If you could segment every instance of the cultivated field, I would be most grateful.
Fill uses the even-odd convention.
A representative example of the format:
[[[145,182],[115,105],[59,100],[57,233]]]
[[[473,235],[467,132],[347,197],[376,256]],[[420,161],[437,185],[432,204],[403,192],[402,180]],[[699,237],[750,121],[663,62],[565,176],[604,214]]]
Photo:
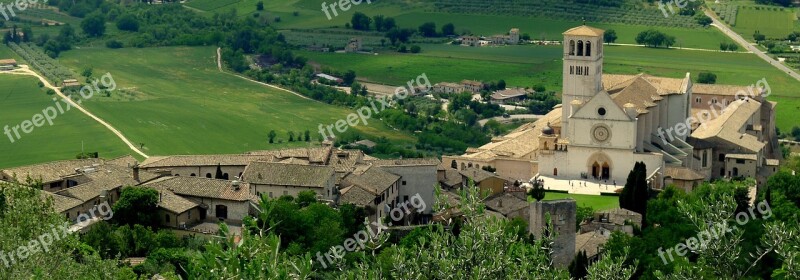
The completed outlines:
[[[0,168],[25,165],[55,160],[74,159],[81,151],[82,145],[86,152],[98,152],[101,157],[109,158],[132,153],[118,138],[105,128],[77,110],[73,109],[55,118],[53,126],[45,125],[35,129],[29,134],[25,134],[20,131],[22,138],[11,143],[7,135],[0,135]],[[19,125],[26,120],[30,121],[34,114],[41,114],[42,110],[54,104],[52,100],[53,96],[47,95],[46,90],[37,86],[38,79],[30,76],[20,76],[4,74],[0,74],[0,129],[7,125],[11,127]]]
[[[758,6],[740,6],[738,10],[738,15],[736,21],[735,30],[746,38],[752,40],[752,35],[757,31],[769,38],[784,38],[793,31],[795,16],[791,10],[778,7]]]
[[[76,71],[92,65],[97,76],[110,72],[119,86],[112,97],[98,97],[85,104],[89,110],[110,122],[135,143],[144,143],[144,152],[150,155],[183,154],[233,153],[251,150],[309,146],[306,142],[288,142],[288,131],[299,133],[310,129],[313,142],[319,137],[318,124],[332,124],[337,120],[345,118],[350,111],[343,108],[301,98],[292,94],[264,87],[229,74],[219,72],[216,68],[215,48],[168,47],[162,48],[128,49],[83,48],[64,53],[60,61]],[[369,127],[355,127],[357,131],[377,137],[383,136],[399,142],[414,142],[413,138],[393,131],[374,121]],[[283,143],[267,144],[267,133],[274,129]]]

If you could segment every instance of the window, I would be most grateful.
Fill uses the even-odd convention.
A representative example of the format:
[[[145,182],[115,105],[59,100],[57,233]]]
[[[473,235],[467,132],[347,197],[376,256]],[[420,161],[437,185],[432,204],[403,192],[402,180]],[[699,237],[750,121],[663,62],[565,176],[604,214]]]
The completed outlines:
[[[707,153],[705,150],[702,155],[702,167],[707,167],[708,163],[708,158]]]
[[[569,45],[569,55],[575,55],[575,44],[574,40],[570,40]]]
[[[725,170],[726,169],[722,168],[720,170],[720,176],[724,176],[725,174]]]
[[[269,197],[272,198],[273,198],[273,192],[269,192]]]
[[[574,66],[570,66],[570,69],[569,74],[572,74],[570,75],[574,74]]]
[[[170,216],[171,215],[167,214],[165,216],[165,222],[168,223],[170,222]]]
[[[601,116],[605,116],[606,112],[606,109],[602,107],[601,106],[598,110],[598,114]]]
[[[584,46],[583,41],[579,40],[577,46],[577,56],[583,56],[584,54]]]
[[[406,200],[407,202],[409,198],[408,195],[404,195],[403,198],[404,203]]]
[[[283,195],[288,195],[288,191],[284,190],[283,193]]]
[[[725,156],[725,154],[719,154],[718,159],[718,161],[723,162],[724,162]]]
[[[212,178],[212,177],[211,173],[207,173],[206,176],[206,178]]]
[[[698,97],[695,99],[696,103],[701,103],[702,101],[703,100],[699,97]]]
[[[586,56],[591,56],[591,43],[592,42],[588,41],[586,43],[586,53],[585,51]]]
[[[402,185],[406,185],[407,183],[404,179],[402,182]]]
[[[744,164],[745,162],[745,160],[743,159],[736,159],[736,163],[739,164]]]
[[[191,177],[195,177],[197,175],[195,173],[191,173],[190,175]]]
[[[228,173],[224,173],[223,176],[223,178],[221,179],[227,180],[229,179],[229,175]]]
[[[588,76],[589,74],[589,67],[587,66],[585,67],[584,68],[584,75]]]
[[[223,219],[227,219],[228,217],[227,206],[223,205],[217,205],[215,211],[216,209],[216,216],[219,218]]]

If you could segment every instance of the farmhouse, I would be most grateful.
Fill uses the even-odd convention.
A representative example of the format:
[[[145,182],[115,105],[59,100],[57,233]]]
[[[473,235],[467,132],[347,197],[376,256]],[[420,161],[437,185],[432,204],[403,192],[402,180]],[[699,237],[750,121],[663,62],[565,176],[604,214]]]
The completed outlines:
[[[362,38],[359,37],[355,37],[350,39],[345,47],[345,52],[358,52],[362,50]]]
[[[509,31],[508,35],[492,35],[491,40],[492,44],[497,45],[514,45],[519,44],[520,40],[520,32],[518,28],[513,28]]]
[[[446,94],[455,93],[461,93],[465,91],[465,86],[464,86],[460,84],[453,83],[442,82],[435,84],[433,87],[433,91],[439,93],[448,93]]]
[[[16,60],[12,59],[0,59],[0,71],[8,70],[12,70],[18,66]]]
[[[465,88],[466,91],[469,91],[475,93],[480,93],[484,88],[485,84],[479,81],[469,80],[462,80],[461,83]]]
[[[461,44],[465,46],[471,46],[475,47],[480,46],[480,38],[476,36],[463,36],[459,39],[461,40]]]
[[[69,88],[77,88],[81,87],[81,85],[79,81],[75,79],[64,79],[62,83],[62,88],[66,89]]]
[[[170,216],[162,215],[164,223],[177,222],[187,224],[194,222],[210,222],[227,221],[239,224],[250,212],[252,202],[257,204],[258,198],[250,193],[248,184],[243,182],[193,177],[163,177],[144,184],[142,186],[154,188],[161,193],[170,196],[177,196],[190,202],[198,207],[196,215],[187,212],[186,218],[191,220],[179,221],[179,216],[184,212],[175,212]],[[180,200],[174,200],[180,205],[190,206]],[[191,210],[192,208],[186,207],[182,210]]]
[[[681,79],[656,77],[644,74],[634,75],[603,75],[603,30],[583,25],[564,32],[563,97],[562,103],[534,123],[524,125],[504,136],[498,137],[482,147],[469,149],[462,156],[443,156],[443,167],[454,167],[465,171],[468,165],[493,167],[500,176],[526,181],[532,178],[542,178],[556,180],[586,180],[599,183],[624,182],[635,162],[645,162],[647,169],[647,179],[652,188],[661,188],[666,184],[678,183],[688,191],[704,180],[742,176],[752,177],[762,184],[773,169],[766,164],[781,158],[776,140],[774,115],[776,103],[764,100],[760,95],[735,99],[738,88],[724,85],[693,85],[689,72]],[[714,111],[707,108],[716,109],[718,114],[703,125],[693,124],[690,132],[680,134],[680,125],[686,126],[687,119],[697,121],[693,110],[714,115]],[[750,161],[739,156],[726,160],[728,154],[747,154]]]

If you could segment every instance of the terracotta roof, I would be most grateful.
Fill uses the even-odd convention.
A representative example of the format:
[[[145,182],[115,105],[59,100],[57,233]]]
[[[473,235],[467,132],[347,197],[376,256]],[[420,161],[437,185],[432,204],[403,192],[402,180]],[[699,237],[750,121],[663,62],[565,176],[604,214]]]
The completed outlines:
[[[743,132],[748,121],[759,109],[761,104],[755,100],[750,99],[746,100],[737,100],[732,102],[725,108],[720,116],[701,125],[690,135],[695,138],[713,141],[715,139],[723,140],[737,146],[742,147],[752,153],[757,153],[763,149],[765,143],[759,141],[757,137]]]
[[[741,91],[740,96],[745,97],[749,97],[757,95],[761,95],[763,89],[759,88],[743,86],[726,85],[710,84],[698,84],[693,84],[693,94],[698,94],[719,95],[734,96]]]
[[[244,166],[254,161],[272,161],[274,157],[267,155],[228,154],[221,154],[219,155],[182,155],[159,157],[152,157],[145,160],[140,166],[142,168],[159,168],[172,167],[195,166],[217,166],[218,164],[224,166]]]
[[[513,88],[509,89],[506,89],[498,91],[495,91],[491,96],[492,99],[499,100],[503,100],[522,96],[526,96],[530,91],[523,88]]]
[[[378,168],[368,167],[363,172],[358,169],[352,173],[348,174],[343,180],[342,185],[356,185],[376,195],[383,193],[400,179],[401,177]]]
[[[537,138],[548,122],[554,127],[560,127],[562,109],[558,107],[552,110],[547,114],[533,123],[525,124],[504,136],[493,139],[493,141],[478,148],[474,148],[468,149],[466,154],[462,155],[460,158],[480,160],[489,160],[501,157],[525,160],[531,160],[530,155],[538,149],[539,141],[530,141]]]
[[[42,183],[46,183],[60,180],[65,177],[75,175],[77,168],[91,167],[94,165],[98,165],[103,163],[103,159],[81,159],[77,160],[72,160],[56,161],[45,163],[11,168],[0,170],[1,173],[6,177],[10,178],[15,174],[18,180],[22,181],[28,176],[34,179],[41,179]]]
[[[159,189],[159,199],[158,206],[173,213],[180,214],[190,210],[191,209],[199,206],[199,204],[191,201],[180,196],[168,190],[164,189]]]
[[[89,181],[67,189],[56,192],[58,194],[78,199],[85,202],[94,199],[101,195],[103,191],[109,191],[117,188],[129,186],[134,186],[138,184],[133,178],[132,171],[128,168],[115,165],[103,165],[95,168],[93,172],[82,172],[81,176],[85,177]]]
[[[301,165],[264,162],[254,162],[247,166],[243,174],[243,181],[254,184],[288,186],[307,187],[316,187],[323,188],[328,180],[334,176],[334,168],[327,166]]]
[[[52,198],[53,202],[54,211],[58,213],[62,213],[66,211],[79,206],[83,204],[84,202],[78,199],[61,195],[43,191],[40,193],[43,199]]]
[[[333,148],[329,146],[324,147],[302,148],[275,150],[264,150],[247,152],[248,155],[261,155],[274,156],[277,160],[281,160],[294,157],[295,158],[305,159],[312,163],[319,164],[327,164],[333,150]]]
[[[593,231],[585,233],[576,236],[575,243],[575,253],[585,251],[588,258],[596,256],[600,252],[600,248],[607,242],[609,238],[597,231]]]
[[[642,221],[642,216],[638,213],[627,209],[617,208],[613,208],[615,209],[610,209],[598,211],[594,214],[607,215],[608,217],[608,223],[612,223],[618,225],[625,225],[626,221],[629,220],[634,223],[640,225]]]
[[[725,156],[726,158],[739,159],[750,160],[754,161],[757,160],[757,154],[726,154]]]
[[[120,157],[116,158],[107,160],[106,161],[107,164],[112,164],[125,167],[132,167],[140,162],[137,159],[130,155]]]
[[[461,84],[466,85],[478,86],[482,86],[484,85],[483,83],[479,81],[469,80],[463,80],[462,79]]]
[[[507,216],[511,213],[519,210],[525,208],[529,207],[530,203],[525,199],[519,197],[511,193],[502,193],[496,194],[487,198],[484,203],[488,209],[499,212],[504,216]]]
[[[662,99],[659,94],[659,89],[642,76],[638,76],[631,81],[628,85],[618,92],[611,95],[612,98],[617,105],[621,107],[621,108],[627,104],[633,104],[640,114],[650,112],[646,109],[657,106],[656,102]]]
[[[603,86],[606,91],[612,94],[621,91],[627,87],[637,79],[641,78],[649,82],[652,86],[656,88],[659,95],[682,94],[687,93],[690,80],[688,73],[686,78],[681,79],[675,78],[656,77],[647,74],[641,73],[642,74],[631,75],[603,74],[602,79]]]
[[[341,190],[340,203],[343,204],[351,204],[359,206],[369,206],[374,204],[374,199],[378,196],[366,190],[362,187],[357,185],[352,185]]]
[[[0,59],[0,65],[17,65],[17,63],[15,59]]]
[[[253,199],[249,191],[249,184],[243,182],[239,182],[239,191],[235,189],[232,181],[186,176],[177,176],[175,177],[169,177],[161,178],[145,184],[145,186],[152,187],[161,190],[166,189],[178,195],[219,199],[235,201],[247,201]]]
[[[481,169],[473,168],[466,168],[468,169],[459,171],[462,175],[473,180],[476,184],[482,181],[492,177],[499,178],[498,176],[493,173]]]
[[[378,160],[370,161],[371,164],[375,166],[430,166],[432,165],[437,166],[441,163],[438,158],[411,158],[407,159],[398,159],[382,160]]]
[[[680,180],[688,181],[692,181],[701,180],[705,179],[705,176],[689,168],[683,167],[666,166],[665,170],[664,177],[669,177]]]
[[[591,36],[596,37],[603,36],[603,35],[605,31],[601,29],[596,28],[584,25],[576,27],[570,29],[563,33],[563,35],[580,36]]]
[[[463,178],[461,174],[458,170],[454,169],[447,168],[444,171],[445,178],[444,176],[443,180],[439,182],[447,187],[461,186],[463,182]]]

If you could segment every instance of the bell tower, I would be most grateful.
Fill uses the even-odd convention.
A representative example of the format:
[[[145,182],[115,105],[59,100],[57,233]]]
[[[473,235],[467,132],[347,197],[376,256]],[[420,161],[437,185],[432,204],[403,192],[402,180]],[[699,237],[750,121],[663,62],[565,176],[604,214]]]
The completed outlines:
[[[563,79],[562,100],[562,131],[568,131],[568,120],[574,112],[572,112],[573,106],[569,106],[573,100],[579,100],[584,104],[602,90],[603,52],[603,38],[604,30],[583,25],[571,29],[563,33],[564,37],[563,48],[564,53],[563,58],[563,71],[562,75]]]

